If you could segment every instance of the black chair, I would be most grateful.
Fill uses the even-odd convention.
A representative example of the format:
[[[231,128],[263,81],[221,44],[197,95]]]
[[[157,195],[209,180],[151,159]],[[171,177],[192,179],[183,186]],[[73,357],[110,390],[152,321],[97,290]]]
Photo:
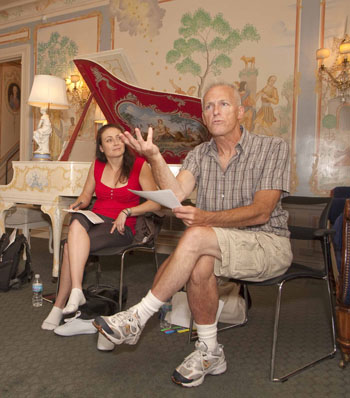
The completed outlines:
[[[333,298],[331,291],[329,276],[331,272],[330,245],[330,239],[334,231],[327,228],[329,213],[332,201],[332,198],[326,197],[307,197],[289,196],[282,201],[284,205],[291,204],[302,208],[313,207],[319,205],[324,205],[317,228],[292,226],[289,226],[291,234],[291,239],[301,240],[314,242],[317,241],[321,243],[323,258],[323,264],[318,269],[310,266],[293,262],[287,272],[281,276],[260,282],[254,282],[237,279],[232,279],[232,281],[243,285],[246,304],[248,300],[247,294],[248,294],[247,286],[267,286],[276,285],[278,288],[275,310],[273,337],[271,355],[270,380],[274,382],[281,381],[285,381],[290,377],[327,358],[333,357],[336,351],[335,330]],[[279,321],[282,292],[282,288],[286,282],[297,279],[306,279],[316,279],[324,281],[327,289],[329,310],[330,308],[330,321],[332,350],[320,358],[309,363],[280,377],[275,377],[275,363]],[[236,326],[238,325],[231,325],[221,330]]]
[[[143,216],[139,216],[135,227],[136,233],[132,244],[123,247],[109,248],[103,249],[93,252],[91,252],[87,261],[87,265],[96,265],[96,283],[95,287],[97,291],[100,286],[100,278],[101,270],[100,257],[107,256],[121,256],[120,267],[119,292],[118,304],[120,312],[122,309],[123,301],[125,301],[125,296],[123,299],[123,292],[124,270],[126,264],[125,260],[128,254],[138,251],[153,253],[153,260],[156,270],[158,270],[158,264],[156,248],[156,241],[162,226],[164,216],[160,216],[154,213],[149,212]],[[67,241],[65,240],[61,242],[60,259],[60,263],[61,265],[64,245]],[[59,274],[56,290],[56,297],[58,292],[60,275]]]
[[[153,261],[157,272],[158,269],[158,264],[156,248],[156,241],[162,225],[164,217],[159,216],[154,213],[146,213],[145,215],[139,217],[135,228],[136,230],[136,234],[132,244],[121,248],[108,248],[93,252],[90,253],[90,262],[95,262],[97,265],[97,288],[99,285],[99,280],[98,275],[101,268],[99,258],[105,256],[121,256],[120,267],[119,292],[119,310],[122,311],[123,299],[123,286],[124,276],[125,260],[127,255],[136,251],[149,252],[153,253]]]

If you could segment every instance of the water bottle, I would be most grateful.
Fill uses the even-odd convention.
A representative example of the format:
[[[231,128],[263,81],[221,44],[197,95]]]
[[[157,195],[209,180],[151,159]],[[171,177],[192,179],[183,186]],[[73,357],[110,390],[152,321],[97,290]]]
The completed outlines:
[[[171,299],[169,300],[161,306],[159,313],[160,324],[160,328],[163,329],[171,327],[171,323],[170,323],[165,319],[167,314],[172,311],[172,304]]]
[[[34,307],[41,307],[43,302],[42,296],[43,286],[39,274],[35,274],[34,280],[32,286],[32,290],[33,294],[32,299],[32,303]]]

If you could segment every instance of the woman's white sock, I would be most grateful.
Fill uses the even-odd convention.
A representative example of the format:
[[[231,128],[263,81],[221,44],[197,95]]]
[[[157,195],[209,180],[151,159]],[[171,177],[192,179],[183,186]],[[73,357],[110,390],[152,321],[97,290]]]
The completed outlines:
[[[73,313],[77,311],[79,306],[85,304],[86,300],[84,295],[81,289],[75,288],[72,289],[72,290],[67,304],[63,310],[63,314],[69,314]]]
[[[62,313],[62,309],[55,306],[54,305],[46,319],[42,322],[41,328],[45,330],[53,330],[59,325],[63,315]]]

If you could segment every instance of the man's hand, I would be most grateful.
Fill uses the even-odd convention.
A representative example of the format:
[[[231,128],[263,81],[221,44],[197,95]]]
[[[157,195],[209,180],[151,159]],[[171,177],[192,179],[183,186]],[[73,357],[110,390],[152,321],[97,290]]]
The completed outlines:
[[[139,129],[135,128],[136,139],[132,136],[130,132],[126,131],[124,133],[121,137],[124,143],[132,148],[141,155],[149,159],[155,157],[160,153],[159,149],[153,142],[153,131],[152,127],[148,127],[148,133],[147,138],[148,139],[144,140]]]
[[[194,226],[207,226],[207,218],[208,212],[192,206],[180,206],[182,207],[175,208],[172,210],[175,216],[183,221],[185,225],[189,227]]]

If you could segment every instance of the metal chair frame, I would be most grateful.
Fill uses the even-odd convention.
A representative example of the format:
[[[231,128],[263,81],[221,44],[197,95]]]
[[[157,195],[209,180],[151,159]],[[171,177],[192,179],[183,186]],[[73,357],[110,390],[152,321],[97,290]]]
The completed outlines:
[[[158,262],[155,241],[151,246],[143,245],[131,245],[121,248],[115,248],[103,249],[99,251],[89,253],[92,256],[98,256],[97,265],[97,269],[96,276],[97,288],[99,285],[99,275],[101,267],[100,265],[99,258],[101,256],[113,256],[117,255],[121,256],[120,274],[119,283],[119,310],[122,311],[122,298],[124,278],[125,259],[127,254],[136,251],[150,252],[153,253],[153,260],[156,270],[158,270]]]
[[[101,264],[100,266],[99,256],[121,256],[120,276],[119,283],[119,296],[118,301],[119,309],[121,312],[122,307],[124,275],[125,261],[126,255],[132,252],[138,251],[149,252],[153,253],[153,261],[157,272],[159,267],[156,248],[156,244],[157,238],[161,228],[162,220],[158,222],[159,228],[151,242],[143,243],[133,243],[127,246],[121,247],[114,247],[102,249],[94,252],[90,252],[87,264],[93,263],[97,264],[96,273],[96,287],[98,288],[100,284]],[[58,278],[56,286],[56,293],[55,295],[57,298],[59,287],[61,266],[63,257],[64,244],[66,243],[66,239],[61,242],[60,250],[59,273]],[[51,297],[45,299],[50,302],[54,302],[51,298],[52,295],[48,295]],[[146,214],[152,215],[152,213],[148,213]],[[159,220],[163,217],[158,217]]]
[[[318,228],[298,227],[290,226],[291,235],[291,239],[306,240],[317,240],[321,242],[323,254],[324,265],[321,270],[293,262],[286,273],[278,277],[259,282],[255,282],[238,279],[232,279],[233,282],[239,283],[244,286],[244,296],[246,304],[246,320],[241,324],[227,326],[217,331],[225,330],[239,326],[243,326],[248,320],[247,313],[248,293],[247,286],[268,286],[277,285],[278,289],[275,310],[273,334],[270,365],[270,381],[275,382],[282,382],[308,368],[315,365],[325,359],[334,357],[336,350],[335,323],[333,297],[329,275],[332,270],[330,252],[330,237],[335,232],[327,227],[329,211],[332,203],[332,198],[324,197],[305,197],[291,196],[286,198],[283,202],[292,204],[303,205],[311,205],[326,204],[320,217]],[[278,378],[275,374],[275,367],[276,351],[278,336],[278,331],[282,293],[282,289],[285,283],[291,280],[304,278],[321,280],[326,283],[330,313],[330,323],[332,338],[332,350],[328,353],[319,358],[300,367]],[[192,336],[192,323],[191,321],[190,337]]]

